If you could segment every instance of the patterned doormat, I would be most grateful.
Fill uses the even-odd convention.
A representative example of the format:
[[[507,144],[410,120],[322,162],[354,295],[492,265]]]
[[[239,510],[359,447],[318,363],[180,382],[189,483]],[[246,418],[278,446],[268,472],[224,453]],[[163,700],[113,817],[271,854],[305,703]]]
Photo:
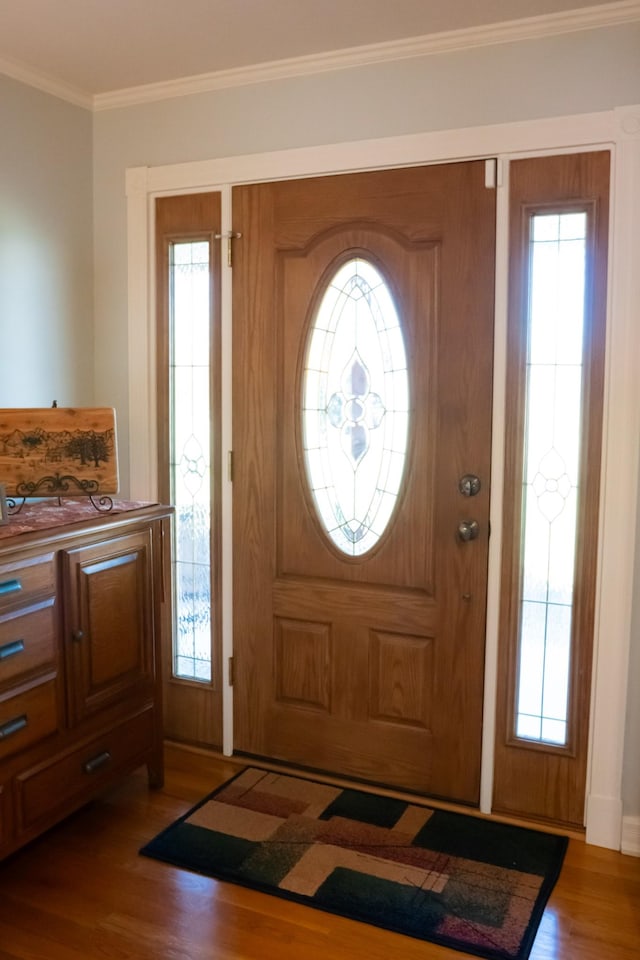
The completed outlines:
[[[139,852],[145,855],[181,867],[492,960],[524,960],[528,957],[547,901],[560,872],[568,838],[406,802],[377,794],[337,787],[320,781],[247,768],[158,835]]]

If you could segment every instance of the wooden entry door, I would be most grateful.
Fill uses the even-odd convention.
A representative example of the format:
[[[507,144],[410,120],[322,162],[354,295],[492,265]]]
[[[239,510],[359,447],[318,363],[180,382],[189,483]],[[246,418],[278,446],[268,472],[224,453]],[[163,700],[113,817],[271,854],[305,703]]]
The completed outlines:
[[[233,190],[234,260],[234,747],[236,751],[473,804],[479,797],[488,535],[493,319],[495,191],[486,187],[484,161],[242,186]],[[355,255],[375,263],[391,289],[403,334],[408,369],[409,415],[407,456],[396,506],[384,534],[373,548],[356,558],[340,552],[324,530],[310,494],[300,423],[306,350],[319,301],[336,266]],[[470,474],[480,478],[480,491],[471,497],[461,480]],[[459,529],[466,524],[476,538],[463,541]]]

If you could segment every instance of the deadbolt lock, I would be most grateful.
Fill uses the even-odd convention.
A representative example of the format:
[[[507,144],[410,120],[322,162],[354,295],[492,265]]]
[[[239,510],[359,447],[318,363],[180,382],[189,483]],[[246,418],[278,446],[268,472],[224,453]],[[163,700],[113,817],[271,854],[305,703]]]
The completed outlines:
[[[472,497],[478,494],[481,488],[481,482],[478,476],[471,474],[466,474],[460,478],[458,485],[459,492],[466,497]]]

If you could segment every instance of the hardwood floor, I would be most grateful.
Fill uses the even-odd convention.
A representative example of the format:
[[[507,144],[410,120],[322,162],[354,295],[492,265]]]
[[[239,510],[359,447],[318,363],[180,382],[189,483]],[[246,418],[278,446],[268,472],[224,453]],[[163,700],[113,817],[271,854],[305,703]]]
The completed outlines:
[[[468,956],[239,887],[207,879],[137,855],[138,848],[202,796],[237,770],[236,763],[168,747],[166,787],[160,792],[149,791],[142,771],[0,864],[0,960],[222,960],[390,960],[451,960]],[[637,960],[640,955],[640,860],[571,840],[563,871],[548,906],[530,960]]]

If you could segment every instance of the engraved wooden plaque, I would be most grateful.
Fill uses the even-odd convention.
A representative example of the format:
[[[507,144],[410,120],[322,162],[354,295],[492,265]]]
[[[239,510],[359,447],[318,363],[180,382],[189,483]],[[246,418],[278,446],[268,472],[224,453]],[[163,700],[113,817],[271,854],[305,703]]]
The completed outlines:
[[[118,492],[118,475],[115,412],[113,408],[56,408],[14,408],[0,409],[0,483],[5,484],[7,496],[30,497],[69,497],[93,494],[114,494]]]

